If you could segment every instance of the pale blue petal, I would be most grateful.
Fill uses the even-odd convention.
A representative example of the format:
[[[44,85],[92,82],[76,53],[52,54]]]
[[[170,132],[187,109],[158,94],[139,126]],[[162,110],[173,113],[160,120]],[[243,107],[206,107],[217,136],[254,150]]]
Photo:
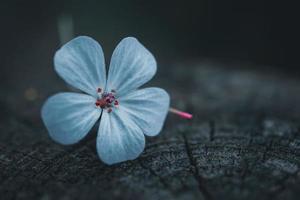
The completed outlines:
[[[113,89],[117,91],[117,95],[119,96],[135,89],[147,82],[153,77],[156,72],[156,68],[157,68],[155,59],[151,53],[140,43],[135,38],[129,37],[122,40],[118,45],[114,51],[112,56],[108,74],[107,89],[109,91]]]
[[[112,164],[134,159],[138,157],[142,152],[145,146],[145,139],[144,135],[141,130],[129,117],[126,112],[120,109],[115,109],[110,113],[104,110],[102,114],[98,133],[97,142],[97,151],[99,156],[101,160],[107,164]]]
[[[88,133],[95,123],[99,118],[101,113],[100,109],[96,108],[95,103],[95,98],[91,96],[83,94],[75,93],[60,93],[51,97],[47,100],[43,106],[42,111],[42,118],[45,125],[52,139],[62,144],[72,144],[76,143],[84,137]]]
[[[56,53],[54,59],[55,69],[60,76],[69,84],[97,98],[97,88],[99,87],[104,89],[106,82],[106,75],[105,62],[103,52],[101,47],[96,41],[89,37],[85,36],[81,36],[72,40],[61,47]]]
[[[127,95],[123,96],[119,99],[120,106],[126,111],[131,119],[143,130],[144,134],[150,136],[154,136],[158,134],[161,130],[163,126],[167,113],[168,113],[170,100],[168,93],[164,90],[159,88],[146,88],[131,92]]]

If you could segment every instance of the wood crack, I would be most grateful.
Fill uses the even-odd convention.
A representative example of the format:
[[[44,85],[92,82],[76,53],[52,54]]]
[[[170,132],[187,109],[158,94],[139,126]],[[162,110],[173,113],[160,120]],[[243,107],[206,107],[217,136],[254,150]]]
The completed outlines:
[[[206,187],[204,182],[204,178],[200,175],[196,162],[193,157],[192,151],[188,142],[188,140],[187,138],[183,133],[182,136],[184,140],[186,150],[187,154],[190,164],[194,169],[192,171],[194,177],[198,184],[198,188],[201,193],[206,200],[212,200],[213,198],[212,196]]]
[[[212,141],[214,140],[215,130],[215,123],[212,119],[211,121],[210,119],[209,124],[210,129],[209,134],[209,140]]]

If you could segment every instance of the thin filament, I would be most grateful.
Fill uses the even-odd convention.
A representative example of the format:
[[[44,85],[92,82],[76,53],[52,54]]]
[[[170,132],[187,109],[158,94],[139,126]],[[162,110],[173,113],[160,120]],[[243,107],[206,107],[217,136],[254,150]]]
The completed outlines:
[[[193,115],[192,117],[192,114],[185,112],[179,110],[174,108],[169,108],[169,112],[173,113],[180,116],[181,117],[185,119],[192,119]]]

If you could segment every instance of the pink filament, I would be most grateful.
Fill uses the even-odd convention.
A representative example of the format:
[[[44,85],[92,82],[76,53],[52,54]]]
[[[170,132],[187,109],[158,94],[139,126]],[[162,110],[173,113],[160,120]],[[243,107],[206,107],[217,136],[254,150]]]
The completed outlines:
[[[180,116],[181,117],[185,119],[192,119],[193,116],[191,116],[193,115],[186,112],[181,111],[174,108],[170,108],[169,111]]]

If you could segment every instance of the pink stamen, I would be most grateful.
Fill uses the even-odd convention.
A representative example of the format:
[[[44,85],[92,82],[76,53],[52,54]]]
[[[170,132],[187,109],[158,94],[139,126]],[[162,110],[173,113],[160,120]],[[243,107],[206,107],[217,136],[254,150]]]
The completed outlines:
[[[97,92],[100,94],[98,98],[95,103],[96,107],[103,109],[106,109],[108,113],[112,112],[114,107],[118,108],[119,103],[115,96],[115,93],[109,93],[103,92],[101,88],[97,88]],[[116,92],[115,89],[114,92]]]
[[[119,105],[119,102],[117,100],[115,100],[114,105],[117,105],[115,106]]]
[[[170,112],[176,114],[185,119],[192,119],[193,116],[191,116],[193,115],[186,112],[181,111],[174,108],[170,108],[169,111]]]

